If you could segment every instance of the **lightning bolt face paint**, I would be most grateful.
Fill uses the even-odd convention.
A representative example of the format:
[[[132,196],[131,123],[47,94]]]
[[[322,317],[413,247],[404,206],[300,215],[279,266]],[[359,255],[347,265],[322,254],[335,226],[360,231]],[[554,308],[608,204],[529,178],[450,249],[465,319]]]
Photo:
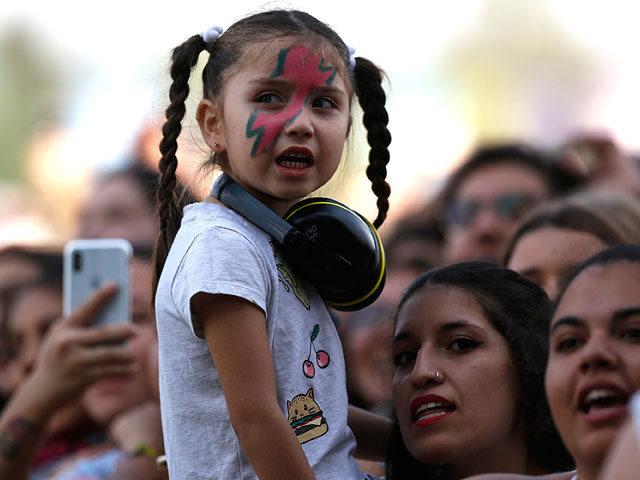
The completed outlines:
[[[292,123],[308,103],[314,88],[331,85],[337,74],[336,68],[325,64],[320,54],[314,54],[305,47],[299,46],[280,50],[275,68],[270,77],[275,78],[281,78],[297,86],[293,100],[282,110],[274,113],[265,113],[256,108],[249,117],[246,128],[246,138],[255,138],[251,153],[252,158],[272,148],[285,127]]]

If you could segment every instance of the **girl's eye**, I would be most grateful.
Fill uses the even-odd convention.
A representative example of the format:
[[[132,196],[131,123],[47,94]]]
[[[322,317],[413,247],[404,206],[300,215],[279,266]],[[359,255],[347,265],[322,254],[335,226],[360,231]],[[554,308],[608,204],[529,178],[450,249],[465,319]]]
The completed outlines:
[[[402,351],[393,355],[393,362],[396,367],[404,366],[414,361],[416,357],[416,353],[412,351]]]
[[[313,108],[327,109],[331,109],[336,108],[336,103],[332,100],[329,98],[324,97],[314,100],[312,104]]]
[[[449,345],[449,348],[454,351],[460,353],[468,353],[483,343],[468,337],[459,337],[454,339],[453,339]]]
[[[282,100],[279,95],[278,95],[274,93],[265,93],[258,95],[256,98],[256,102],[259,103],[266,104],[270,104],[282,102]]]

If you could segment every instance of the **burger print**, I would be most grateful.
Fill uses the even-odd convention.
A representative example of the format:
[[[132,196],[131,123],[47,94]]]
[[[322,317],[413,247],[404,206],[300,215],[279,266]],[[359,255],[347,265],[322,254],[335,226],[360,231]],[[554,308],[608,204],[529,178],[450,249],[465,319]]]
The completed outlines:
[[[328,425],[319,406],[314,399],[313,389],[311,387],[306,394],[300,394],[295,396],[291,401],[287,401],[288,416],[288,420],[296,435],[300,443],[302,444],[319,437],[325,434],[328,430]]]

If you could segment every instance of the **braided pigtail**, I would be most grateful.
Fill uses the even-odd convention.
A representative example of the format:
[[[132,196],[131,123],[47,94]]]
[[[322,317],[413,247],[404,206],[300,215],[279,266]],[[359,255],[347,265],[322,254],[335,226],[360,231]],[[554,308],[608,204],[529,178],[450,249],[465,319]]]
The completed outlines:
[[[391,141],[391,136],[387,126],[389,118],[385,106],[386,96],[382,87],[383,73],[375,64],[365,58],[357,57],[354,70],[355,88],[363,113],[363,122],[367,131],[367,139],[370,146],[369,165],[365,171],[372,184],[372,190],[377,198],[378,215],[373,224],[376,228],[380,227],[386,218],[389,207],[390,186],[386,181],[387,172],[386,167],[390,158],[388,147]]]
[[[173,81],[169,92],[170,104],[166,111],[166,121],[162,129],[163,137],[160,143],[160,151],[162,156],[159,162],[161,177],[156,196],[159,214],[160,231],[158,239],[155,258],[154,285],[154,297],[158,281],[171,246],[181,222],[183,206],[194,201],[179,184],[177,188],[178,180],[176,174],[178,163],[176,153],[178,146],[177,141],[182,129],[181,123],[186,111],[185,102],[189,93],[189,87],[188,83],[192,68],[196,65],[200,53],[206,48],[206,44],[201,35],[194,35],[173,51],[172,58],[172,64],[170,72]]]

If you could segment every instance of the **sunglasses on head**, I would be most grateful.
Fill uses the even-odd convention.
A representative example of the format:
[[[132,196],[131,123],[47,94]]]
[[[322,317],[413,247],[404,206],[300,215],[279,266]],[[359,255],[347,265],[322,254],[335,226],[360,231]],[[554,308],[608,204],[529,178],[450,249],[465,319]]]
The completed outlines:
[[[446,225],[455,226],[466,226],[470,225],[480,212],[484,208],[490,209],[498,219],[505,221],[514,221],[519,219],[528,210],[540,201],[540,197],[534,196],[529,194],[515,193],[508,193],[489,201],[473,200],[467,200],[455,201],[451,203],[445,208],[443,216]]]

